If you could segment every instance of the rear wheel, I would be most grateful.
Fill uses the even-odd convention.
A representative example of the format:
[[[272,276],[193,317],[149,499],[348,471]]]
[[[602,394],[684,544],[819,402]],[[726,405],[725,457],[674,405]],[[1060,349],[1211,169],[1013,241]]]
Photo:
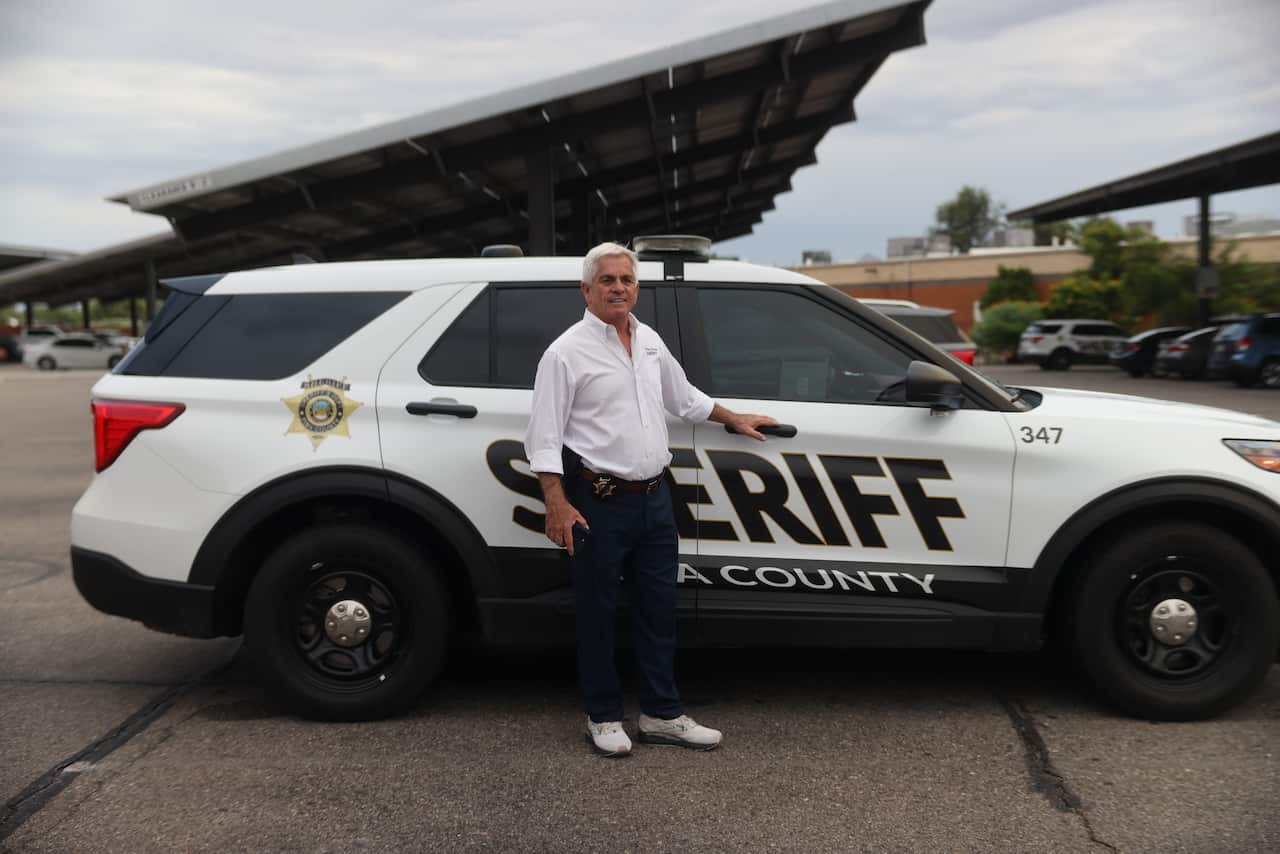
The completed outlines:
[[[1059,348],[1051,353],[1046,362],[1045,367],[1050,370],[1069,370],[1072,364],[1072,354],[1067,348]]]
[[[42,356],[37,361],[37,367],[41,370],[54,370],[57,366],[56,362],[51,356]]]
[[[114,369],[118,364],[121,361],[122,357],[118,355],[114,355],[109,358],[107,364],[109,369]]]
[[[1219,529],[1200,524],[1164,523],[1134,530],[1101,551],[1078,584],[1070,601],[1070,644],[1079,664],[1105,697],[1132,715],[1154,719],[1185,720],[1212,717],[1236,703],[1261,683],[1274,660],[1280,639],[1280,606],[1275,585],[1257,556],[1240,542]]]
[[[377,719],[404,710],[418,698],[440,669],[448,636],[448,617],[445,590],[433,566],[416,549],[387,530],[364,525],[341,525],[304,531],[281,545],[265,562],[250,588],[245,611],[245,646],[267,689],[304,717],[333,720]]]
[[[1260,370],[1259,376],[1259,380],[1262,385],[1267,388],[1280,388],[1280,358],[1269,358],[1263,364]]]

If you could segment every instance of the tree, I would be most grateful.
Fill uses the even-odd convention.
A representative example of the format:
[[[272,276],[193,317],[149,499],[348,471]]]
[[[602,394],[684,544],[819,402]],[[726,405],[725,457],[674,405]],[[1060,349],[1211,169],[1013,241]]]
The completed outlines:
[[[952,247],[966,254],[972,246],[982,244],[999,221],[1003,212],[1002,206],[994,206],[986,190],[965,185],[958,193],[955,198],[938,206],[936,210],[936,233],[946,234],[950,239]]]
[[[990,282],[980,301],[982,310],[1006,301],[1018,301],[1035,302],[1040,298],[1035,287],[1033,274],[1029,268],[1021,267],[1008,268],[1000,264],[997,277]]]
[[[1067,317],[1107,319],[1123,323],[1124,307],[1124,294],[1121,282],[1115,279],[1096,279],[1081,271],[1068,276],[1055,289],[1045,307],[1045,316],[1049,318],[1063,318]]]
[[[1041,303],[1024,301],[1008,301],[994,305],[989,309],[983,311],[981,322],[972,330],[972,336],[981,349],[989,354],[1004,353],[1012,353],[1017,347],[1020,336],[1029,324],[1044,317],[1044,307]]]

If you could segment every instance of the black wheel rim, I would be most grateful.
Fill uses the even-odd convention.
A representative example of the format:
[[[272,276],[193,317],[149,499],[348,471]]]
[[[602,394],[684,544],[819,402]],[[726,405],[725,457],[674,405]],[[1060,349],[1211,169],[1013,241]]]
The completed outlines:
[[[1225,595],[1220,584],[1206,574],[1202,565],[1186,556],[1169,556],[1134,573],[1118,613],[1118,630],[1121,646],[1133,662],[1147,672],[1163,679],[1179,681],[1195,679],[1216,667],[1230,649],[1239,621],[1239,610],[1235,602]],[[1182,644],[1167,643],[1154,637],[1151,621],[1153,611],[1160,603],[1172,599],[1183,600],[1194,608],[1197,623],[1193,634]]]
[[[392,587],[365,568],[341,568],[317,563],[308,575],[300,592],[294,613],[293,638],[296,650],[308,666],[308,674],[331,690],[357,692],[386,679],[388,672],[406,647],[410,628],[408,617]],[[355,601],[367,609],[370,620],[367,637],[360,643],[348,646],[337,643],[326,630],[326,621],[330,608],[341,601]]]

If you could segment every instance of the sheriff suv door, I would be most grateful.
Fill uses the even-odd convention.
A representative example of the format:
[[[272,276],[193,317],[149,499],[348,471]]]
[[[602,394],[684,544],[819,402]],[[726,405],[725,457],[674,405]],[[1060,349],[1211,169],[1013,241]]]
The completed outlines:
[[[448,502],[484,542],[493,575],[490,589],[477,591],[487,639],[500,642],[571,640],[573,628],[567,557],[544,536],[545,510],[538,481],[529,469],[523,446],[537,364],[549,343],[582,317],[586,305],[576,282],[513,282],[467,285],[392,356],[382,371],[377,402],[385,468],[393,475],[391,490],[428,490]],[[634,314],[661,332],[674,329],[674,298],[669,287],[642,286]],[[681,422],[670,423],[673,445],[691,446],[692,428]],[[691,634],[695,593],[685,590],[681,598],[682,614]],[[691,539],[682,550],[693,551]]]
[[[695,428],[694,464],[702,488],[694,510],[698,523],[698,551],[693,566],[682,571],[683,584],[697,587],[699,632],[704,641],[973,646],[989,645],[994,627],[989,612],[1005,609],[1009,601],[1005,562],[1015,446],[1005,419],[968,392],[962,408],[939,414],[905,400],[905,376],[912,359],[933,358],[950,370],[959,363],[923,348],[921,342],[883,330],[816,288],[799,286],[686,284],[679,301],[686,366],[697,385],[735,411],[767,414],[796,429],[791,437],[771,436],[762,444],[709,422]]]

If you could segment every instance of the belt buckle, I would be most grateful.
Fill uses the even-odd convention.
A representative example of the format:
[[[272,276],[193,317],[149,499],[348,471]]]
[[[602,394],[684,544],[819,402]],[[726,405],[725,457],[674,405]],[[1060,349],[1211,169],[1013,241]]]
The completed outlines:
[[[649,481],[644,492],[647,494],[652,494],[658,487],[661,480],[661,475]]]
[[[604,499],[612,496],[617,487],[612,477],[606,474],[597,474],[591,479],[591,484],[594,494],[597,498]]]

